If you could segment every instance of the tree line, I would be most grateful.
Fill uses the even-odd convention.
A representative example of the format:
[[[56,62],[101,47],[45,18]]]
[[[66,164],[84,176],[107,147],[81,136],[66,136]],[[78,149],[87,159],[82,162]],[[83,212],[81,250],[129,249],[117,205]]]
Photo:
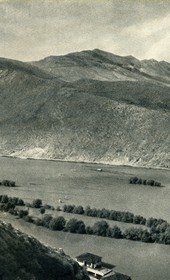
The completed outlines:
[[[0,185],[8,187],[15,187],[16,185],[15,181],[7,180],[2,180],[1,182],[0,180]]]
[[[25,204],[23,200],[19,198],[15,197],[9,197],[6,195],[0,195],[0,210],[3,211],[8,212],[13,215],[15,215],[25,220],[26,222],[33,223],[38,226],[42,226],[54,231],[61,231],[82,234],[94,235],[112,238],[123,239],[152,243],[170,244],[170,226],[166,220],[160,219],[150,218],[146,220],[146,224],[149,228],[149,230],[140,228],[131,227],[122,232],[120,228],[116,225],[112,227],[104,220],[98,221],[92,226],[87,226],[84,221],[73,218],[67,221],[63,216],[55,217],[49,214],[42,214],[41,218],[37,218],[29,215],[29,209],[25,210],[21,209],[16,209],[15,206],[24,206]],[[82,212],[82,206],[76,206],[77,212]],[[41,212],[43,205],[39,201],[39,208]],[[31,205],[35,205],[35,199]]]
[[[140,184],[153,186],[160,187],[162,186],[161,183],[151,179],[148,180],[139,178],[135,176],[136,177],[131,177],[129,180],[129,184]]]
[[[145,225],[146,221],[146,217],[145,219],[144,217],[139,215],[135,215],[132,213],[127,211],[123,211],[109,210],[104,208],[102,209],[90,208],[92,207],[88,206],[84,208],[80,205],[81,206],[69,205],[65,205],[62,207],[62,211],[69,213],[77,214],[94,217],[102,218],[110,220],[118,221],[120,222],[129,223]],[[58,209],[57,207],[57,210],[60,210],[60,208]]]

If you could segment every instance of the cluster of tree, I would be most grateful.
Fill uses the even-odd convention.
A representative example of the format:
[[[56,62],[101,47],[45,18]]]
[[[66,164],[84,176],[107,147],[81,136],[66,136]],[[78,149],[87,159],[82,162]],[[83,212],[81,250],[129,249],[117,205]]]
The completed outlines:
[[[46,204],[43,205],[42,200],[40,199],[35,199],[31,202],[33,203],[28,203],[27,201],[26,206],[28,207],[35,208],[39,208],[40,210],[41,212],[42,210],[42,214],[44,213],[46,209],[50,210],[54,210],[54,207],[50,205]]]
[[[147,226],[150,227],[150,232],[152,235],[155,242],[160,243],[166,244],[170,244],[170,224],[165,220],[161,219],[149,218],[147,221]]]
[[[161,224],[168,225],[169,225],[167,221],[163,219],[158,219],[151,217],[152,218],[148,218],[146,222],[146,226],[152,228],[152,227],[155,228],[158,226],[163,225]]]
[[[24,201],[20,198],[16,197],[8,197],[8,195],[0,195],[0,203],[4,204],[5,202],[5,204],[10,203],[15,206],[23,206],[25,205]]]
[[[120,228],[117,226],[110,227],[108,223],[104,220],[99,221],[95,223],[92,227],[86,225],[82,220],[78,220],[74,218],[69,219],[67,222],[63,216],[56,217],[52,217],[52,215],[47,214],[40,218],[34,218],[28,215],[29,214],[27,210],[18,210],[11,208],[7,207],[8,202],[2,211],[8,211],[10,214],[15,215],[25,220],[26,222],[33,223],[38,226],[43,226],[51,230],[56,231],[62,231],[80,234],[87,234],[119,239],[121,238],[135,241],[139,241],[143,242],[152,243],[170,244],[170,225],[166,221],[162,223],[152,224],[150,231],[140,228],[136,228],[132,227],[122,232]],[[151,220],[157,220],[155,219],[151,218]]]
[[[33,222],[33,220],[28,214],[28,210],[16,209],[15,206],[26,206],[29,210],[29,207],[38,208],[40,209],[40,213],[43,214],[44,214],[46,209],[54,210],[54,207],[47,204],[43,205],[41,199],[36,199],[31,203],[25,203],[21,198],[15,197],[8,197],[8,195],[0,195],[0,210],[3,211],[9,212],[10,214],[18,216],[21,218],[23,218],[30,222]]]
[[[119,211],[104,209],[106,208],[100,209],[92,208],[89,206],[88,205],[85,209],[81,206],[69,205],[64,205],[63,207],[63,211],[68,213],[81,214],[81,215],[83,214],[87,216],[102,218],[111,220],[123,222],[128,223],[139,224],[143,224],[143,226],[146,222],[146,220],[143,216],[137,215],[132,214],[134,213],[128,212]]]
[[[28,210],[21,209],[17,209],[14,207],[19,206],[23,206],[25,205],[24,201],[20,198],[16,197],[9,197],[6,195],[0,195],[0,211],[3,211],[8,212],[13,215],[17,216],[24,219],[29,215]]]
[[[26,205],[27,207],[34,208],[41,208],[42,206],[42,200],[40,199],[34,199],[32,202],[32,203],[27,202]]]
[[[148,180],[139,178],[135,176],[136,177],[132,177],[129,179],[129,183],[132,184],[140,184],[153,186],[160,187],[162,186],[161,183],[154,180]]]
[[[1,182],[0,180],[0,185],[6,186],[9,187],[15,187],[16,185],[15,181],[7,180],[2,180]]]
[[[29,210],[20,209],[16,209],[15,206],[24,206],[25,204],[23,200],[19,198],[15,197],[9,197],[6,195],[0,195],[0,210],[8,212],[13,215],[15,215],[23,219],[27,222],[33,223],[39,226],[43,226],[55,231],[64,231],[74,233],[85,234],[89,234],[107,237],[114,238],[122,238],[137,241],[148,242],[152,243],[154,242],[164,244],[170,244],[170,224],[166,221],[162,219],[149,218],[148,220],[145,219],[147,228],[149,226],[149,230],[138,228],[133,227],[129,228],[122,232],[120,228],[117,226],[110,227],[108,223],[104,220],[99,221],[95,223],[92,227],[86,225],[82,220],[78,220],[74,218],[67,221],[65,219],[63,216],[56,217],[52,217],[52,215],[47,214],[42,216],[41,218],[36,218],[29,215]],[[86,207],[85,209],[81,206],[67,205],[69,206],[64,205],[63,210],[66,212],[74,213],[83,214],[90,216],[97,217],[93,214],[100,210],[94,208]],[[100,213],[102,218],[106,217],[112,220],[116,211],[102,209]],[[40,199],[38,199],[33,201],[36,208],[45,209]],[[128,212],[119,212],[127,215],[123,220],[119,218],[119,220],[124,221],[129,217],[131,213],[127,214]],[[134,223],[134,217],[136,217],[136,221],[140,221],[140,215],[137,219],[138,216],[134,216],[133,221]],[[42,214],[46,213],[42,210]]]
[[[127,229],[126,229],[123,234],[123,237],[126,239],[136,241],[141,241],[147,243],[152,243],[154,242],[152,238],[152,236],[148,230],[140,228],[136,228],[132,227]]]
[[[81,234],[95,235],[100,236],[112,238],[122,239],[126,239],[135,241],[139,241],[147,243],[153,243],[170,244],[170,227],[167,228],[164,232],[158,233],[146,230],[146,229],[132,227],[127,229],[123,232],[122,233],[121,229],[117,226],[110,227],[108,223],[104,220],[99,221],[97,222],[92,226],[86,226],[84,222],[82,220],[78,220],[74,218],[72,218],[66,222],[66,220],[61,216],[54,218],[50,215],[45,215],[42,219],[38,219],[31,221],[34,223],[39,226],[43,226],[55,231],[61,231],[74,233]]]
[[[84,214],[84,208],[82,206],[68,205],[64,205],[63,207],[63,211],[68,213],[81,214],[79,215]]]
[[[34,220],[34,223],[39,226],[43,226],[52,230],[56,231],[60,231],[64,229],[65,227],[66,221],[63,216],[55,217],[50,216],[52,215],[47,214],[42,217],[43,218],[38,218]]]
[[[55,217],[50,216],[52,215],[46,214],[42,219],[38,218],[33,222],[37,225],[46,227],[52,230],[68,232],[82,234],[89,234],[101,236],[117,238],[122,238],[123,236],[119,227],[115,226],[112,228],[110,228],[108,223],[107,222],[103,220],[95,223],[94,226],[90,227],[91,226],[86,226],[84,222],[81,220],[77,220],[76,218],[72,218],[69,220],[67,222],[63,216]]]

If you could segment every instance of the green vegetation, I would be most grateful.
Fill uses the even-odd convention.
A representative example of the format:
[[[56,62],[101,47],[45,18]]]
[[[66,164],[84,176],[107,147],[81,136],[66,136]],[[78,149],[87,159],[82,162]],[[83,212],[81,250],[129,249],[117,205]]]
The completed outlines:
[[[161,183],[151,179],[148,180],[139,178],[135,176],[136,177],[131,177],[129,180],[129,184],[140,184],[152,186],[159,187],[163,186],[161,184]]]

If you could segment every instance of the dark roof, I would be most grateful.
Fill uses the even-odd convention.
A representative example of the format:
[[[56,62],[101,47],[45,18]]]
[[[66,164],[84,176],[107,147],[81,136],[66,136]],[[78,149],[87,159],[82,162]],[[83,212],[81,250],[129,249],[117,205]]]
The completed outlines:
[[[82,262],[85,261],[89,263],[93,263],[100,262],[102,258],[101,256],[100,258],[100,256],[89,253],[86,253],[82,254],[76,257],[77,260]]]
[[[102,277],[101,280],[131,280],[131,278],[129,276],[116,272],[111,273],[113,272],[109,273],[108,275]]]
[[[103,262],[102,261],[102,266],[108,269],[112,269],[116,266],[114,265],[109,263]]]

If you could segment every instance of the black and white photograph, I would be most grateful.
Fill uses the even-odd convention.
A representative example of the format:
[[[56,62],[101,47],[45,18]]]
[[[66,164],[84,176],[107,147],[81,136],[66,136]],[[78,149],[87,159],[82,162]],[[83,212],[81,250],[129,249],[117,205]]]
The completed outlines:
[[[170,0],[0,0],[0,280],[170,280]]]

